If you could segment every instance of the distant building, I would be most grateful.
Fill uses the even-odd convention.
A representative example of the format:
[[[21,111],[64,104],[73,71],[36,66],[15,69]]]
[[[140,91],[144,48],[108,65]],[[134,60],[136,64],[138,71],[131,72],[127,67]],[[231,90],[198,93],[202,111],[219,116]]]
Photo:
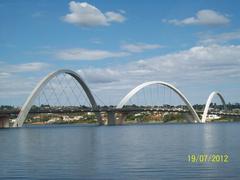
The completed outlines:
[[[221,117],[217,115],[213,114],[209,114],[207,117],[207,120],[214,120],[222,118]]]

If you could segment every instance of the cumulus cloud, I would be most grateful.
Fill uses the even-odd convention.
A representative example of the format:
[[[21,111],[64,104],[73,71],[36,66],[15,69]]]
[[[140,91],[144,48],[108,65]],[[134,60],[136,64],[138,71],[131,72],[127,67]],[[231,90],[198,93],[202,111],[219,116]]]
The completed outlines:
[[[158,44],[152,44],[140,43],[136,43],[134,44],[124,44],[120,47],[124,50],[134,53],[142,52],[146,50],[151,50],[161,48],[162,46]]]
[[[207,87],[207,92],[193,93],[192,97],[196,96],[195,98],[197,103],[202,99],[203,101],[209,90],[210,89],[215,90],[214,85],[216,83],[221,83],[221,87],[224,90],[229,83],[239,83],[240,73],[240,45],[206,45],[204,46],[195,46],[191,48],[173,53],[169,53],[167,54],[144,59],[121,65],[101,68],[87,68],[78,70],[78,72],[88,84],[91,90],[107,104],[111,104],[116,105],[127,92],[139,84],[147,81],[160,80],[175,84],[177,81],[179,89],[186,87],[184,93],[191,99],[189,87],[193,88],[196,85],[195,90],[202,85]],[[2,85],[0,88],[0,92],[7,92],[9,95],[17,91],[14,89],[19,89],[19,93],[27,95],[37,82],[29,84],[30,80],[18,80],[15,84],[16,78],[8,78],[9,74],[5,71],[3,71],[4,68],[0,70],[0,84]],[[38,69],[28,65],[17,65],[22,68],[14,71],[19,72],[34,70]],[[11,64],[11,70],[13,67]],[[239,92],[237,90],[233,92]]]
[[[208,46],[195,46],[189,49],[177,52],[145,59],[143,59],[119,66],[115,67],[107,68],[99,68],[83,69],[79,71],[82,75],[94,83],[98,82],[98,78],[103,79],[99,82],[116,82],[116,83],[125,81],[129,84],[133,84],[149,80],[161,80],[174,81],[177,79],[183,82],[196,81],[200,83],[204,82],[215,81],[222,80],[220,81],[228,80],[240,75],[240,45],[210,45]]]
[[[113,52],[102,50],[94,50],[78,48],[76,49],[67,49],[57,52],[56,57],[65,60],[97,60],[111,58],[115,58],[127,56],[129,55],[129,53],[123,52]]]
[[[233,46],[235,45],[228,46],[212,45],[210,46],[198,46],[190,48],[189,50],[181,51],[177,53],[168,54],[163,56],[159,56],[139,61],[136,65],[136,67],[141,68],[148,69],[153,72],[161,74],[161,76],[168,76],[174,78],[181,78],[186,79],[184,78],[201,81],[210,80],[215,80],[216,77],[221,78],[219,77],[230,78],[234,74],[240,75],[240,69],[239,71],[240,63],[240,46]]]
[[[181,20],[175,19],[167,20],[163,20],[163,22],[165,22],[176,25],[208,25],[212,26],[221,25],[225,25],[229,23],[230,21],[230,20],[227,16],[213,10],[207,9],[202,10],[198,11],[194,17],[189,17]]]
[[[80,2],[71,1],[69,4],[69,7],[70,13],[64,16],[63,19],[66,22],[77,25],[82,26],[88,27],[95,26],[106,26],[110,25],[111,22],[116,22],[120,23],[124,21],[125,21],[125,17],[120,13],[111,11],[104,13],[94,6],[85,2],[80,3]]]
[[[139,84],[147,81],[160,80],[175,84],[177,82],[178,86],[191,86],[194,84],[198,86],[202,85],[207,87],[212,86],[217,83],[221,83],[223,87],[230,82],[237,82],[235,78],[240,78],[240,46],[236,45],[211,45],[207,46],[195,46],[189,49],[177,52],[145,59],[143,59],[116,67],[104,68],[92,68],[87,70],[83,69],[78,72],[89,82],[90,87],[93,91],[97,91],[98,96],[101,96],[103,99],[110,96],[112,104],[118,103],[123,96],[130,90]],[[206,97],[207,94],[200,95]],[[199,97],[195,98],[199,100]],[[189,92],[185,94],[188,95]]]

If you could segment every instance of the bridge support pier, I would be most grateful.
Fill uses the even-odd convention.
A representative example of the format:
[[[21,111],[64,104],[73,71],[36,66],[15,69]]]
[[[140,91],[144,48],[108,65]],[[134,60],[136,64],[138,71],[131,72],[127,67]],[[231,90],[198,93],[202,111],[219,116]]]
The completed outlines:
[[[8,116],[0,115],[0,128],[9,128],[9,117]]]
[[[108,120],[107,125],[111,125],[109,126],[113,125],[117,125],[116,119],[115,112],[110,111],[108,112],[107,113],[107,122]]]
[[[100,112],[96,112],[95,114],[97,119],[99,123],[99,125],[103,125],[104,123],[102,119],[101,113]]]
[[[196,121],[192,115],[188,113],[183,113],[183,116],[186,121],[190,123],[193,122],[195,122]]]
[[[109,111],[111,112],[107,112],[107,118],[108,122],[107,125],[122,125],[127,117],[128,113],[118,112],[113,112]]]
[[[117,113],[116,117],[117,115],[117,119],[118,125],[120,125],[124,124],[125,120],[126,120],[127,116],[129,113],[125,113],[122,112],[118,113]]]

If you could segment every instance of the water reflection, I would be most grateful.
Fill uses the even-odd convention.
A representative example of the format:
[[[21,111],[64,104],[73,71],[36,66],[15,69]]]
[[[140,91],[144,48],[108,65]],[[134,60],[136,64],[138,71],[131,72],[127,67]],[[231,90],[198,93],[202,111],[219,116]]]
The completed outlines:
[[[240,160],[239,154],[240,146],[238,142],[237,135],[239,131],[240,124],[236,123],[223,123],[219,124],[194,124],[144,125],[105,127],[89,126],[58,126],[54,128],[36,128],[32,127],[28,128],[6,130],[0,131],[0,140],[1,144],[0,153],[0,179],[82,179],[160,179],[179,179],[194,178],[198,173],[198,178],[205,179],[236,179],[240,178],[239,172]],[[201,164],[195,164],[187,162],[187,155],[191,153],[203,153],[207,154],[216,153],[228,153],[231,157],[230,163],[226,164],[213,164],[209,163]]]

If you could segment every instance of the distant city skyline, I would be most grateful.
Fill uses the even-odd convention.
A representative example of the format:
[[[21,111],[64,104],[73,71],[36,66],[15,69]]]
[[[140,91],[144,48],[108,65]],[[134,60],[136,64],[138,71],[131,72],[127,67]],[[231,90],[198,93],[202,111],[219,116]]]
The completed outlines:
[[[12,1],[2,0],[0,4],[0,17],[2,18],[0,30],[0,105],[22,105],[37,83],[49,73],[58,69],[71,69],[79,73],[94,93],[108,104],[115,105],[134,87],[144,82],[157,80],[172,83],[185,94],[192,104],[204,104],[209,94],[213,91],[219,91],[224,96],[227,103],[240,102],[240,30],[239,13],[240,1],[220,1],[216,0],[208,1],[204,0],[200,1],[181,0],[165,1],[114,1],[110,2],[97,0],[91,1],[73,1],[61,0],[49,1],[45,0],[39,1],[28,0],[24,1],[10,0]]]

